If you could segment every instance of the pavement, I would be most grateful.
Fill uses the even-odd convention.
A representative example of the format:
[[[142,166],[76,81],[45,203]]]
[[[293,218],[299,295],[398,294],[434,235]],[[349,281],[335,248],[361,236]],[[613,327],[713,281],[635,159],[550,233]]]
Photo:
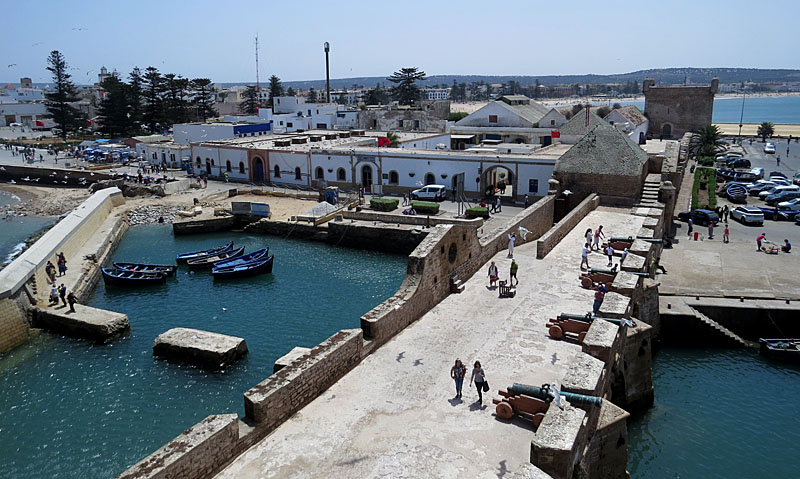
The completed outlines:
[[[495,418],[491,397],[514,382],[533,384],[559,383],[580,346],[570,342],[549,339],[545,322],[561,312],[585,313],[591,309],[593,292],[579,287],[580,253],[586,229],[603,224],[609,235],[626,236],[638,233],[644,219],[625,209],[600,208],[587,215],[543,260],[536,259],[536,242],[529,242],[514,249],[521,281],[515,298],[499,299],[497,289],[488,289],[487,264],[466,281],[464,293],[450,295],[421,318],[361,362],[361,364],[264,439],[236,459],[215,477],[245,479],[284,477],[374,478],[385,477],[497,478],[529,462],[532,424],[518,418],[509,422]],[[479,405],[475,389],[464,385],[463,399],[454,398],[455,390],[448,371],[457,357],[469,368],[475,360],[480,360],[492,389]],[[508,277],[510,260],[504,250],[491,259],[499,266],[501,279]],[[606,264],[603,254],[591,253],[590,262]]]

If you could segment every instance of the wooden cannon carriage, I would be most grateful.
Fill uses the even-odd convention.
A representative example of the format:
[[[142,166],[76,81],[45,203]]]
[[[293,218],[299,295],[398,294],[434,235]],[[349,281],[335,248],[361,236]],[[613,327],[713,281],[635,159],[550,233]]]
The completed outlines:
[[[587,272],[580,275],[581,286],[586,289],[595,289],[601,285],[605,285],[609,290],[617,274],[617,265],[613,265],[615,266],[610,270],[596,269],[592,268]],[[648,277],[648,273],[632,272],[631,274],[643,277]]]
[[[507,390],[499,390],[498,392],[502,399],[493,398],[493,404],[495,404],[497,417],[508,420],[515,415],[532,421],[534,425],[538,427],[557,393],[572,404],[598,407],[602,405],[602,398],[565,392],[557,392],[548,383],[538,387],[516,383]]]
[[[564,338],[573,340],[582,343],[592,323],[598,319],[607,321],[618,325],[622,323],[632,327],[636,325],[632,320],[622,319],[593,317],[591,312],[584,315],[561,313],[557,318],[549,320],[547,324],[549,336],[555,339],[560,339]]]

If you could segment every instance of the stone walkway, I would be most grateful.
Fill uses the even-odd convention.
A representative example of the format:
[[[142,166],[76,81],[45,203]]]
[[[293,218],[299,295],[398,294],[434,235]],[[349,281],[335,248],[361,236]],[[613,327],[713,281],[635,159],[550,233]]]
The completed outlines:
[[[584,313],[590,310],[594,293],[579,287],[580,251],[585,230],[603,223],[607,235],[626,236],[637,233],[644,219],[621,209],[598,209],[582,221],[546,258],[537,261],[535,241],[518,247],[515,256],[520,265],[520,285],[514,299],[499,299],[497,291],[487,289],[486,266],[467,281],[465,293],[451,295],[419,320],[367,358],[339,382],[239,458],[216,477],[234,479],[288,477],[295,479],[316,477],[343,478],[495,478],[519,469],[530,458],[531,425],[523,420],[504,421],[496,419],[491,401],[498,390],[517,382],[537,385],[560,381],[580,345],[548,339],[545,322],[560,312]],[[464,386],[463,400],[453,399],[454,387],[448,371],[457,356],[469,367],[476,359],[481,361],[492,390],[485,394],[483,407],[477,403],[476,389]],[[494,257],[503,278],[508,276],[510,260],[503,251]],[[605,268],[606,258],[593,252],[589,263]]]

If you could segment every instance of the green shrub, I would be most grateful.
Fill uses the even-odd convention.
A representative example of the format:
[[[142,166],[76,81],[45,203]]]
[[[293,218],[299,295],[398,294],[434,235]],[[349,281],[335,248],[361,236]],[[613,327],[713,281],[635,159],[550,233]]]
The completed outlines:
[[[715,209],[717,204],[716,192],[717,188],[716,171],[714,168],[707,168],[699,167],[695,169],[692,191],[691,209]],[[708,202],[699,203],[700,190],[707,191]]]
[[[440,205],[438,203],[419,201],[415,201],[411,203],[413,208],[418,214],[425,215],[434,215],[438,213]]]
[[[484,207],[473,207],[466,210],[466,218],[476,218],[480,217],[485,219],[489,218],[489,212],[488,208]]]
[[[397,208],[399,203],[399,200],[395,198],[372,198],[370,201],[370,208],[374,210],[381,211],[391,211]]]
[[[714,166],[715,162],[715,161],[714,157],[706,156],[700,156],[702,157],[698,157],[697,161],[698,165],[703,166]]]
[[[451,121],[456,122],[462,119],[467,116],[468,116],[468,114],[464,112],[451,112],[448,118],[448,121]]]

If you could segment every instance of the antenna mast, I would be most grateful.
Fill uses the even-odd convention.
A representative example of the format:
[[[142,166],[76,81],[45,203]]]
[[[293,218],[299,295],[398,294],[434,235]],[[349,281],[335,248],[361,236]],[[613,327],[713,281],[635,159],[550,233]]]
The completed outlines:
[[[255,54],[256,76],[256,89],[259,93],[260,91],[259,66],[258,47],[258,34],[256,34],[255,39]]]

